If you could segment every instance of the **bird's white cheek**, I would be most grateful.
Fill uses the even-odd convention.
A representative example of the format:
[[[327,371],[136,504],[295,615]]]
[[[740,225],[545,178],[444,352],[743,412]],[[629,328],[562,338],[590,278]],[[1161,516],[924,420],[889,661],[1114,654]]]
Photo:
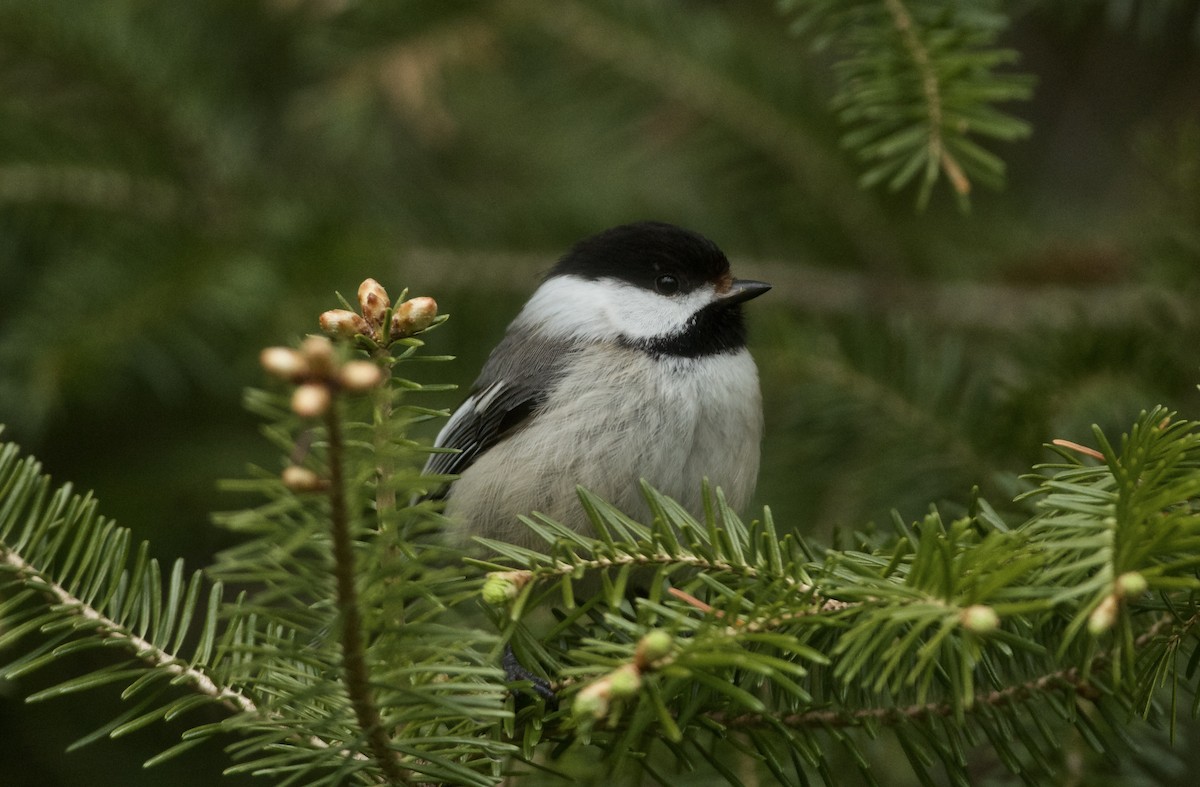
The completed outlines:
[[[548,335],[587,341],[608,340],[620,336],[637,339],[669,335],[680,331],[694,313],[714,299],[715,295],[710,287],[702,287],[691,293],[669,297],[629,284],[608,279],[592,281],[572,276],[557,276],[545,282],[534,294],[516,320],[516,324],[536,329]]]
[[[610,314],[610,320],[623,336],[633,339],[644,339],[664,336],[680,332],[694,313],[713,300],[712,288],[702,287],[691,293],[667,297],[648,290],[626,285],[613,288],[609,298],[608,310]]]

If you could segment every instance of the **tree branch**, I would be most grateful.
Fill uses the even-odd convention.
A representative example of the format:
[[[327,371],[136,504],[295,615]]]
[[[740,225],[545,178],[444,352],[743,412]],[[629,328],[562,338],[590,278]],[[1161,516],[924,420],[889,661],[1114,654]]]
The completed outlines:
[[[792,728],[842,728],[857,727],[869,722],[892,725],[928,717],[948,717],[957,713],[958,707],[951,702],[935,702],[904,706],[867,708],[851,711],[824,710],[790,714],[772,718],[770,725],[779,724]],[[969,711],[985,707],[1001,707],[1019,703],[1037,695],[1059,690],[1090,700],[1098,700],[1100,693],[1076,666],[1050,672],[1031,680],[975,696],[965,709]],[[725,714],[720,712],[707,715],[712,720],[735,729],[750,726],[765,726],[769,714],[761,713]],[[1166,615],[1135,639],[1134,648],[1144,647],[1178,620]],[[1170,636],[1178,639],[1200,623],[1200,612],[1181,623]],[[1092,669],[1101,667],[1111,659],[1111,653],[1098,655],[1092,662]]]
[[[355,561],[348,513],[345,499],[344,454],[339,408],[331,405],[325,415],[329,457],[329,496],[331,511],[331,526],[343,666],[346,690],[373,756],[390,783],[408,783],[410,774],[401,764],[397,753],[391,748],[373,695],[363,639],[360,605],[356,583]]]
[[[250,698],[235,688],[219,685],[210,675],[133,632],[99,611],[47,576],[10,549],[0,546],[3,561],[17,575],[35,582],[39,590],[49,597],[51,604],[94,623],[93,633],[98,636],[122,642],[136,657],[152,668],[180,678],[176,682],[191,690],[210,697],[234,714],[250,715],[269,722],[279,721],[274,714],[261,708]],[[296,735],[293,739],[317,749],[331,749],[329,742],[315,736]],[[343,749],[341,753],[347,757],[361,759],[363,755]]]
[[[151,667],[179,677],[178,682],[219,702],[233,712],[262,715],[254,701],[236,689],[220,686],[204,671],[192,666],[146,639],[134,633],[74,595],[23,559],[15,552],[0,546],[4,561],[16,575],[37,582],[37,587],[50,599],[52,604],[93,623],[95,633],[105,638],[124,642],[137,657]]]
[[[970,181],[958,163],[945,148],[942,130],[944,120],[942,107],[941,86],[927,50],[914,29],[914,23],[902,0],[883,0],[908,54],[920,74],[922,93],[924,97],[929,127],[928,147],[930,159],[943,169],[956,192],[963,196],[969,194],[971,187]]]

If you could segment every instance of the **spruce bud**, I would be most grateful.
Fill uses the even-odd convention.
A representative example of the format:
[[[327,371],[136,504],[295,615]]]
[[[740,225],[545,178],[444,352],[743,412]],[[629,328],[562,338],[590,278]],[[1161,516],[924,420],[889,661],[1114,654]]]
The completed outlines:
[[[324,414],[328,409],[331,403],[332,397],[327,385],[322,383],[306,383],[297,387],[293,394],[291,402],[291,408],[298,416],[309,418]]]
[[[285,487],[295,492],[309,492],[323,490],[327,484],[313,470],[297,465],[290,465],[284,469],[281,475],[281,480]]]
[[[642,678],[639,669],[633,664],[627,664],[610,673],[608,677],[610,696],[620,698],[628,698],[636,695],[642,685]]]
[[[1118,598],[1115,594],[1109,594],[1101,602],[1091,613],[1088,620],[1088,629],[1091,634],[1098,635],[1110,629],[1116,621],[1119,607]]]
[[[600,719],[607,715],[611,693],[610,681],[605,677],[582,688],[573,701],[572,710],[573,716],[579,721]]]
[[[372,362],[364,360],[353,360],[344,364],[338,372],[338,381],[345,390],[354,393],[362,393],[377,387],[384,379],[384,375],[379,366]]]
[[[993,632],[999,627],[1000,621],[999,617],[992,607],[980,604],[974,604],[963,609],[960,615],[961,626],[976,634],[987,634]]]
[[[530,571],[515,571],[489,572],[481,591],[483,600],[491,606],[500,606],[516,598],[519,592],[531,579]]]
[[[391,301],[385,289],[374,278],[368,278],[361,283],[358,290],[358,299],[362,315],[373,328],[382,325]]]
[[[313,374],[324,377],[328,377],[334,371],[335,361],[334,345],[326,336],[308,335],[300,345],[300,351],[308,363]]]
[[[655,662],[669,654],[673,644],[672,636],[666,631],[656,629],[645,634],[638,643],[635,655],[635,662],[640,669],[645,669]]]
[[[1145,577],[1141,573],[1134,571],[1121,574],[1115,581],[1114,586],[1115,593],[1123,598],[1139,596],[1147,591],[1148,587],[1148,583]]]
[[[487,578],[481,589],[481,595],[484,602],[491,606],[501,606],[516,597],[516,586],[509,580],[500,576],[492,575]]]
[[[371,327],[361,315],[344,309],[334,309],[323,312],[319,317],[319,323],[322,330],[331,335],[343,338],[350,339],[359,334],[370,336],[374,333]]]
[[[390,339],[399,339],[412,335],[428,328],[437,316],[438,310],[436,301],[432,297],[422,296],[405,301],[397,306],[393,314],[389,333]]]
[[[310,371],[309,363],[302,354],[290,348],[282,347],[269,347],[262,350],[260,354],[260,363],[269,374],[278,378],[294,382],[308,375]]]

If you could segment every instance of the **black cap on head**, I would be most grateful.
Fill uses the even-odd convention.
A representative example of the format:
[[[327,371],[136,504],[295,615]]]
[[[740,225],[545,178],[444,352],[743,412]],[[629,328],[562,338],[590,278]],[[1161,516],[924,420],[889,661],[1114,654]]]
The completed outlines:
[[[548,274],[548,278],[559,275],[572,275],[587,279],[611,278],[653,290],[661,276],[673,276],[678,280],[678,292],[689,292],[704,284],[715,282],[729,275],[729,261],[715,243],[697,233],[663,222],[648,221],[616,226],[576,243]]]

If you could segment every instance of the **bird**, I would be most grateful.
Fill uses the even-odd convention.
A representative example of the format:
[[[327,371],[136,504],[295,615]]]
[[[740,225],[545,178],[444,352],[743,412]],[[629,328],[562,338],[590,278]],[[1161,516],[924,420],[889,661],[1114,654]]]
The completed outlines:
[[[763,424],[762,403],[757,368],[748,350],[743,305],[771,289],[766,282],[732,277],[728,258],[714,242],[696,232],[663,222],[645,221],[614,226],[577,242],[554,264],[493,349],[468,394],[437,435],[433,452],[423,469],[426,475],[457,477],[452,482],[431,490],[427,497],[445,500],[444,514],[461,537],[480,536],[532,548],[541,541],[519,518],[535,511],[586,535],[591,524],[577,494],[578,484],[635,518],[649,513],[640,489],[642,479],[699,517],[703,510],[703,480],[721,488],[729,505],[737,511],[749,502],[757,480]]]

